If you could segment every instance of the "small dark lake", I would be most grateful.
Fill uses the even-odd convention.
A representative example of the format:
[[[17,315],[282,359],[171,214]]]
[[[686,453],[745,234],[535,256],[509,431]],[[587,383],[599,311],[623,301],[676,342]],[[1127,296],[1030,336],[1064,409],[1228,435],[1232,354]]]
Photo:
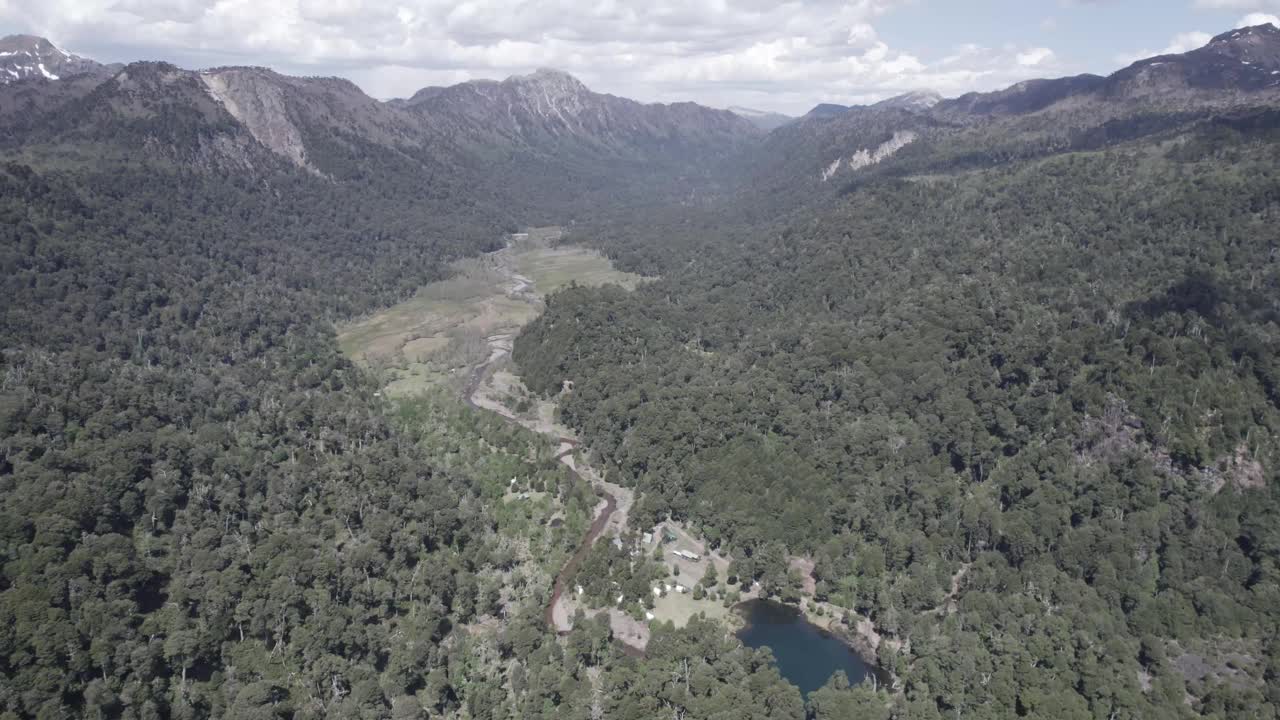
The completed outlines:
[[[746,620],[746,626],[736,634],[743,643],[752,648],[768,647],[772,651],[781,675],[798,687],[805,696],[821,687],[839,670],[843,670],[852,685],[861,683],[873,674],[883,680],[882,670],[864,662],[852,648],[830,633],[804,619],[797,609],[775,602],[763,600],[751,600],[738,604],[735,609]]]

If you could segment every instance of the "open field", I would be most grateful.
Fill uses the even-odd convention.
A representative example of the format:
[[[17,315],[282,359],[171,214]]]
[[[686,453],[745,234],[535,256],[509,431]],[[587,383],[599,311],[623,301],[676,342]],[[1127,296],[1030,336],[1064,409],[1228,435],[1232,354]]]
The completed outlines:
[[[694,600],[691,593],[668,592],[664,597],[655,598],[653,613],[656,621],[665,622],[671,622],[677,627],[684,627],[690,619],[700,613],[711,619],[722,620],[730,614],[730,608],[726,607],[722,601],[709,598]]]
[[[547,295],[575,282],[580,285],[617,284],[632,290],[642,278],[637,275],[614,270],[609,260],[595,251],[572,246],[564,246],[521,253],[514,258],[516,271],[530,278],[540,294]]]
[[[574,282],[584,285],[616,283],[631,288],[642,278],[613,270],[607,258],[592,250],[576,246],[551,247],[561,234],[560,228],[536,228],[517,238],[504,250],[455,263],[453,277],[424,286],[412,298],[384,310],[338,327],[339,345],[345,354],[382,372],[388,396],[407,396],[443,383],[465,380],[469,370],[488,359],[494,336],[512,337],[542,311],[542,300],[547,294]]]

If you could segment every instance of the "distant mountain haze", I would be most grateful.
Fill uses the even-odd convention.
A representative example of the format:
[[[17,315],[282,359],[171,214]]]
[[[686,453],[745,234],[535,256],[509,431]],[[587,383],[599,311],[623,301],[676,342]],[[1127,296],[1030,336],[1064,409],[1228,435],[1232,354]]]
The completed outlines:
[[[734,106],[728,108],[728,110],[750,121],[762,130],[768,131],[792,121],[793,117],[779,113],[742,107]]]

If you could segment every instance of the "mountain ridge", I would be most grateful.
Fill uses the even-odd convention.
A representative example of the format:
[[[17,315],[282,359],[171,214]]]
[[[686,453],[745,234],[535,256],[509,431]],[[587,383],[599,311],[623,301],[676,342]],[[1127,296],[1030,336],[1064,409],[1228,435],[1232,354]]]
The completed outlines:
[[[137,118],[156,116],[156,108],[213,124],[206,132],[188,126],[183,140],[171,132],[182,125],[166,122],[154,126],[170,134],[154,144],[217,165],[220,151],[232,166],[255,167],[246,150],[246,138],[296,166],[328,177],[359,176],[370,152],[382,154],[410,174],[436,178],[443,169],[474,184],[493,174],[531,205],[578,207],[590,196],[624,191],[636,197],[694,197],[767,187],[789,193],[814,183],[840,185],[844,177],[944,165],[953,161],[935,148],[972,145],[963,163],[1082,143],[1114,142],[1137,133],[1168,131],[1196,113],[1229,106],[1274,105],[1280,98],[1280,31],[1268,24],[1227,31],[1191,52],[1141,59],[1112,73],[1026,80],[993,92],[972,92],[948,100],[931,91],[912,91],[869,105],[820,104],[796,120],[742,108],[720,110],[690,102],[647,103],[595,91],[570,73],[545,67],[499,80],[478,79],[447,86],[426,86],[408,98],[380,102],[344,78],[292,77],[264,67],[235,66],[188,70],[165,64],[132,64],[117,72],[93,62],[90,72],[55,81],[42,76],[0,85],[0,123],[16,136],[48,137],[79,122],[82,134],[97,122],[138,128]],[[23,37],[10,44],[75,58],[41,38]],[[1165,119],[1134,123],[1133,118],[1153,112]],[[76,115],[91,110],[98,120]]]
[[[109,68],[95,61],[75,55],[55,45],[46,38],[32,35],[16,34],[0,38],[0,85],[30,79],[54,81],[67,77],[89,73],[108,72]]]

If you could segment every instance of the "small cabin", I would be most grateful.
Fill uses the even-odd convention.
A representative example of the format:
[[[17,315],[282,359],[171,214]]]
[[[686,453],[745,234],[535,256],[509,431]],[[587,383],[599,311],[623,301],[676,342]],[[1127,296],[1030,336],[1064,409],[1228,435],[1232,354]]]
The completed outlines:
[[[676,550],[671,554],[692,562],[696,562],[700,560],[700,556],[691,552],[684,550]]]

